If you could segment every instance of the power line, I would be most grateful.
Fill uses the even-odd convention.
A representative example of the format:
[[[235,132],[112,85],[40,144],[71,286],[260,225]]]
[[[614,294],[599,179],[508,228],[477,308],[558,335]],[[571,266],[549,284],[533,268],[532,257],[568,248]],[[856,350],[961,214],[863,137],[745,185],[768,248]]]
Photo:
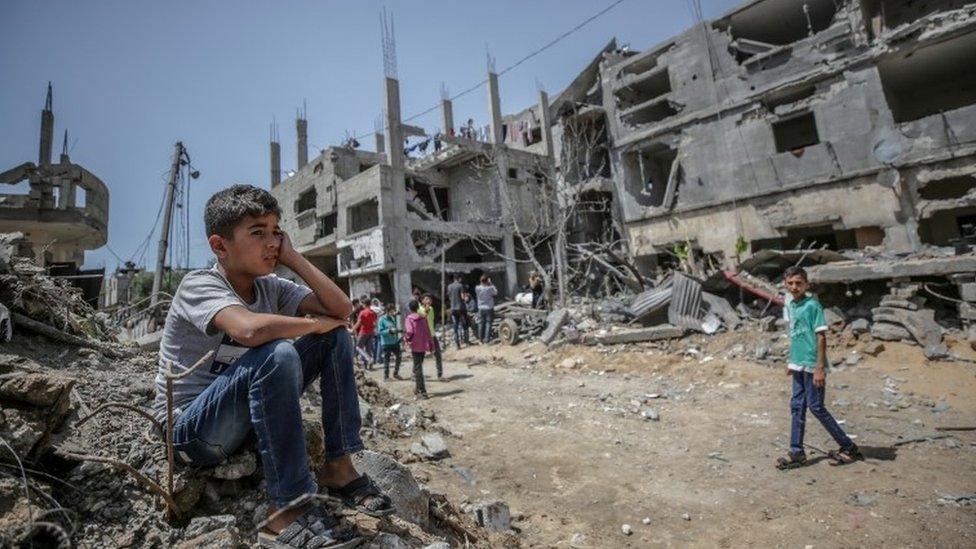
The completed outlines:
[[[544,52],[578,31],[625,1],[626,0],[616,0],[609,5],[558,36],[546,44],[524,56],[512,64],[506,67],[497,73],[500,76],[509,72],[536,56]],[[487,77],[448,98],[452,101],[464,96],[484,86],[487,82]],[[442,104],[438,103],[405,119],[404,122],[409,122],[427,114],[439,108]],[[378,132],[374,131],[354,137],[358,140],[364,139],[376,134]]]

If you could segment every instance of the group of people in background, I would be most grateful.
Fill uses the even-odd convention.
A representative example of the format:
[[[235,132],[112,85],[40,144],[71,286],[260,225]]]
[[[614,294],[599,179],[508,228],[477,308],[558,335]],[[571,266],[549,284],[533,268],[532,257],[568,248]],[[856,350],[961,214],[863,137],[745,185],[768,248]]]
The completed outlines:
[[[434,307],[434,297],[415,288],[402,323],[397,305],[393,303],[383,305],[379,299],[366,296],[353,300],[354,310],[350,318],[350,330],[355,340],[357,361],[369,371],[382,361],[385,381],[391,378],[390,366],[393,362],[392,378],[403,379],[400,375],[404,347],[410,353],[413,363],[414,391],[418,398],[428,398],[423,372],[423,364],[427,354],[434,356],[438,380],[444,380],[441,346],[435,327],[437,314]],[[470,334],[473,329],[479,343],[486,344],[492,342],[496,299],[499,294],[489,275],[482,275],[472,292],[463,282],[463,276],[457,273],[446,289],[454,342],[458,349],[471,344]],[[542,306],[542,278],[535,273],[530,273],[528,288],[532,293],[532,307]]]

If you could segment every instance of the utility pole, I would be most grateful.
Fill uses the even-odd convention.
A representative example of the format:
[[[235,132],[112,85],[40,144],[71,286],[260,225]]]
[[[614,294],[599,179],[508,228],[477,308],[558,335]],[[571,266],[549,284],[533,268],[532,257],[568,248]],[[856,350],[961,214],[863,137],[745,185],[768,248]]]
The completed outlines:
[[[175,191],[185,150],[182,143],[178,141],[175,145],[172,163],[164,200],[164,218],[158,246],[157,262],[154,274],[151,302],[150,307],[154,306],[158,303],[164,269],[173,210]]]

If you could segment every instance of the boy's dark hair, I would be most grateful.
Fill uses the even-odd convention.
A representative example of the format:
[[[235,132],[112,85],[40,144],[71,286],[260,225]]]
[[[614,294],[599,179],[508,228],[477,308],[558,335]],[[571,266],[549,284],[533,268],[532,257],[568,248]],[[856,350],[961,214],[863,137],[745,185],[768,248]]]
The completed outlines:
[[[393,303],[388,303],[385,307],[385,311],[390,314],[394,313],[396,309],[396,305]]]
[[[408,305],[408,309],[412,312],[416,312],[419,308],[419,303],[417,300],[413,299],[409,301]]]
[[[480,282],[483,284],[487,283],[489,279],[489,276],[487,275],[482,275],[480,278]]]
[[[455,274],[454,276],[454,280],[457,282],[461,282],[463,278],[461,274]]]
[[[434,299],[432,294],[428,293],[424,293],[422,297],[424,299],[428,299],[429,297],[432,301]]]
[[[281,216],[281,210],[276,199],[267,190],[244,184],[237,184],[213,194],[206,203],[204,217],[207,236],[218,235],[224,238],[232,238],[234,228],[244,219],[249,216],[259,216],[270,214]]]
[[[354,306],[360,304],[360,300],[358,298],[354,298],[353,300],[352,298],[352,303]]]
[[[801,277],[804,281],[809,281],[807,273],[802,267],[796,266],[791,266],[785,270],[783,278],[787,279],[791,277],[797,276]]]

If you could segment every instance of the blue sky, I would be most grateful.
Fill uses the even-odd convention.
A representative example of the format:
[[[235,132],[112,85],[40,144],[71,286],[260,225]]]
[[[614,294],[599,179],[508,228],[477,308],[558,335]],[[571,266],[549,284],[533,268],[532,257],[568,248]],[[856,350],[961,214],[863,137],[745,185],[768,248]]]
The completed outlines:
[[[202,177],[191,184],[191,265],[202,266],[210,257],[202,227],[202,204],[213,191],[238,182],[269,186],[268,129],[273,117],[279,122],[284,170],[295,169],[295,109],[307,101],[310,155],[351,135],[371,132],[382,103],[382,66],[379,13],[385,6],[395,19],[402,108],[405,117],[437,104],[442,81],[454,94],[485,78],[487,47],[500,70],[611,4],[611,0],[350,2],[300,1],[138,1],[4,0],[0,5],[0,105],[0,171],[36,159],[40,113],[48,80],[54,82],[56,157],[60,153],[63,130],[68,129],[71,158],[102,178],[111,192],[109,247],[123,259],[129,259],[151,228],[161,200],[173,143],[182,139]],[[689,27],[693,22],[688,0],[627,0],[548,50],[500,78],[503,112],[515,112],[536,101],[537,80],[553,95],[562,89],[611,37],[640,51]],[[455,119],[485,122],[487,99],[480,89],[455,101]],[[86,266],[115,268],[119,260],[105,247],[86,254]],[[734,0],[701,0],[706,17],[716,17],[739,3]],[[437,111],[413,122],[431,129],[439,124]],[[142,263],[154,266],[156,233]]]

